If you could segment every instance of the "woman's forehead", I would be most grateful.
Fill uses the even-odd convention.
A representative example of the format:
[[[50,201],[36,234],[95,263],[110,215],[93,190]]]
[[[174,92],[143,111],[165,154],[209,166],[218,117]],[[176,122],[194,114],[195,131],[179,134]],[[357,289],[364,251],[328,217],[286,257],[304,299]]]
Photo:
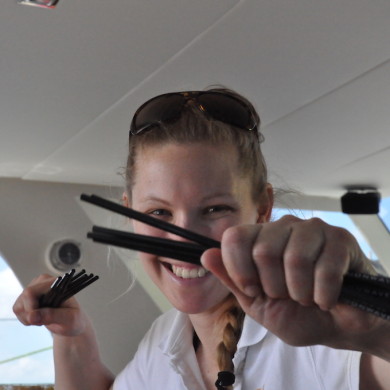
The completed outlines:
[[[137,171],[143,171],[143,167],[147,165],[155,167],[168,168],[178,167],[186,170],[190,170],[195,167],[200,168],[204,166],[210,169],[215,168],[233,170],[238,166],[238,153],[234,146],[228,145],[213,145],[201,143],[187,143],[183,144],[175,143],[168,143],[161,145],[155,145],[141,148],[137,153],[136,164]]]
[[[143,149],[137,157],[136,164],[136,174],[133,190],[151,197],[158,197],[160,193],[178,192],[184,196],[198,195],[203,198],[225,195],[235,193],[238,185],[243,186],[242,177],[238,174],[237,157],[234,152],[234,148],[218,147],[198,144],[192,145],[167,144],[162,146]]]

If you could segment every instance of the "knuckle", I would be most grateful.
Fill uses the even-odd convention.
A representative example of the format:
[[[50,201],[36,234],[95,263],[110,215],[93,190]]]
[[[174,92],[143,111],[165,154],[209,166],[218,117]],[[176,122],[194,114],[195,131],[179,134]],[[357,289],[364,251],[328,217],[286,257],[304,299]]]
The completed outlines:
[[[320,218],[318,217],[313,217],[301,221],[302,228],[312,232],[323,232],[329,229],[330,229],[334,227],[328,224]]]
[[[52,275],[45,273],[43,274],[41,274],[40,277],[44,280],[52,280],[54,279],[53,275]]]
[[[327,225],[321,218],[317,217],[311,217],[303,222],[309,225],[316,226],[322,226]]]
[[[310,263],[310,258],[307,254],[300,252],[294,251],[290,251],[284,254],[284,261],[286,268],[293,270],[301,270],[306,268]]]
[[[28,301],[30,302],[36,300],[36,296],[32,288],[31,287],[27,287],[23,292],[22,295],[23,299]]]
[[[40,292],[38,292],[32,285],[31,287],[27,287],[21,294],[17,301],[16,306],[17,310],[22,311],[27,311],[32,308],[34,308],[38,305],[38,301],[39,297],[45,290],[45,293],[47,289],[45,289]]]
[[[18,317],[19,322],[25,326],[29,326],[31,324],[23,317]]]
[[[254,246],[252,250],[252,255],[253,259],[257,262],[259,262],[263,265],[273,264],[275,260],[276,262],[276,255],[274,249],[270,244],[266,242],[262,242]]]
[[[33,285],[42,281],[42,279],[44,279],[46,274],[41,274],[33,278],[30,284],[31,285]]]
[[[338,227],[334,227],[330,233],[329,236],[330,234],[331,239],[338,243],[342,245],[345,245],[350,242],[354,240],[353,236],[350,232],[345,229]]]
[[[17,316],[22,313],[23,309],[23,307],[18,299],[14,304],[12,308],[13,311],[16,316]]]
[[[314,217],[308,219],[302,220],[301,225],[300,223],[301,227],[304,231],[315,233],[323,232],[332,227],[321,219],[322,218]]]
[[[27,288],[41,284],[46,284],[55,279],[56,278],[52,275],[45,273],[43,273],[34,278],[27,287]]]
[[[241,245],[244,241],[248,240],[247,227],[243,226],[233,226],[228,228],[227,228],[223,234],[222,241],[230,246],[235,247]]]
[[[236,274],[234,277],[235,280],[234,281],[237,286],[245,286],[252,283],[252,279],[249,277],[245,275],[240,274]]]
[[[17,318],[22,324],[27,326],[29,324],[25,317],[26,317],[23,305],[20,301],[18,301],[13,305],[12,309]]]
[[[45,273],[40,275],[34,280],[35,282],[36,283],[46,283],[55,279],[56,278],[51,275]]]
[[[287,214],[280,218],[279,221],[283,223],[295,223],[300,222],[303,220],[293,215],[289,214]]]

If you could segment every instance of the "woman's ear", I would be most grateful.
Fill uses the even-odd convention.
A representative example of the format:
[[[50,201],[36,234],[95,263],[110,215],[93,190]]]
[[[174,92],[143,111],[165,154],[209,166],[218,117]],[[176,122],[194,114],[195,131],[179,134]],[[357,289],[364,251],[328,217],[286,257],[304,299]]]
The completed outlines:
[[[124,191],[122,195],[122,202],[123,206],[128,207],[130,208],[131,206],[129,198],[126,192]]]
[[[269,222],[270,220],[273,208],[274,200],[274,193],[272,185],[269,183],[267,183],[266,187],[261,196],[260,201],[259,199],[258,216],[257,223],[260,223]]]

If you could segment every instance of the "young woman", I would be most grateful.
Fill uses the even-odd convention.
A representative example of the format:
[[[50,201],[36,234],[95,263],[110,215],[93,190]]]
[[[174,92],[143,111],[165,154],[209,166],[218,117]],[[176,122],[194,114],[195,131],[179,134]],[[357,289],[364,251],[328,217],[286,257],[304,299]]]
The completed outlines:
[[[140,257],[148,274],[175,308],[157,319],[142,341],[134,358],[116,379],[101,363],[93,328],[75,299],[69,299],[60,309],[38,309],[38,298],[47,290],[53,278],[41,276],[32,282],[15,303],[14,311],[25,325],[45,325],[53,333],[56,374],[56,390],[201,389],[231,389],[249,390],[356,389],[390,389],[390,323],[338,302],[343,276],[350,270],[372,272],[369,263],[353,237],[346,231],[326,224],[318,219],[303,220],[290,216],[270,223],[273,200],[273,189],[267,181],[267,171],[260,148],[262,137],[259,131],[260,120],[252,105],[240,95],[228,90],[215,89],[207,91],[165,94],[151,99],[138,109],[131,124],[124,203],[135,209],[221,241],[221,249],[209,249],[202,257],[203,268],[167,258],[141,253]],[[134,231],[145,234],[180,239],[174,235],[134,221]]]

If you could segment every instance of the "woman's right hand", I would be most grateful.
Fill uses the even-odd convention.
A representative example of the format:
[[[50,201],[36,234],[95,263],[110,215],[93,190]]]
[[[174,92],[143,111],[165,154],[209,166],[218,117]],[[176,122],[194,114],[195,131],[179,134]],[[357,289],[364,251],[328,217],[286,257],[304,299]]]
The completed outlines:
[[[44,325],[51,332],[55,335],[62,336],[77,336],[83,333],[86,329],[88,325],[88,318],[82,311],[76,299],[72,297],[66,301],[58,308],[39,308],[39,300],[41,296],[49,291],[51,286],[55,279],[52,275],[43,274],[34,279],[23,291],[14,304],[13,310],[20,322],[27,326],[33,325],[38,326]]]

